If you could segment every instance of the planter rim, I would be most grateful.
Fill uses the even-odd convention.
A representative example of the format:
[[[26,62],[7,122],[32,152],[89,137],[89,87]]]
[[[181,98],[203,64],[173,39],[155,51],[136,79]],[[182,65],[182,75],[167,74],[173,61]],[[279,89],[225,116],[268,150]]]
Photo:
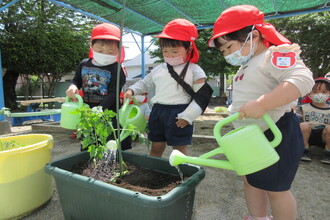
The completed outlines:
[[[45,140],[41,141],[36,141],[36,143],[21,147],[13,149],[6,150],[4,151],[0,151],[0,157],[10,156],[11,155],[15,154],[15,155],[37,149],[42,148],[47,145],[51,148],[53,147],[52,143],[54,142],[53,137],[52,135],[46,134],[27,134],[23,135],[17,135],[5,137],[0,137],[0,141],[3,141],[15,139],[21,139],[23,140],[30,137],[33,138],[33,136],[41,136],[45,138]]]

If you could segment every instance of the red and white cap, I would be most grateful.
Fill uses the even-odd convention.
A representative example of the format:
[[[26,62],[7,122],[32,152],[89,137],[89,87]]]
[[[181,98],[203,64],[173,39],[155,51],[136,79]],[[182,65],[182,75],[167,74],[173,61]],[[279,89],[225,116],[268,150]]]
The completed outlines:
[[[92,31],[90,40],[99,39],[104,39],[111,40],[120,41],[121,32],[119,28],[116,26],[112,24],[108,23],[103,23],[95,26]],[[125,51],[123,46],[121,49],[121,54],[120,63],[123,63],[124,61],[125,55]],[[89,52],[89,57],[92,58],[93,58],[93,52],[91,48]]]
[[[197,63],[199,59],[199,53],[197,48],[195,44],[195,41],[198,37],[198,33],[197,29],[195,25],[189,21],[185,19],[175,19],[166,24],[161,34],[158,35],[157,38],[166,38],[170,39],[183,41],[187,41],[191,42],[192,50],[192,56],[188,55],[188,57],[191,57],[189,61],[193,63]]]
[[[274,45],[291,44],[291,42],[276,30],[272,24],[266,23],[264,21],[264,13],[258,10],[255,6],[249,5],[237,5],[239,6],[234,6],[227,9],[222,12],[222,13],[216,21],[214,25],[213,34],[212,38],[208,42],[208,47],[215,47],[214,40],[221,36],[237,31],[248,26],[255,25],[255,28],[260,31],[264,39]]]

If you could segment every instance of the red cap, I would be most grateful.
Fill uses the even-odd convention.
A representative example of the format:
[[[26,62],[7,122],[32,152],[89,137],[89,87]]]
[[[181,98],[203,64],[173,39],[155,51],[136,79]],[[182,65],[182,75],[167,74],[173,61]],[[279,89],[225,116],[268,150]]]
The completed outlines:
[[[276,30],[274,26],[268,23],[264,23],[264,13],[258,10],[255,6],[249,5],[237,5],[239,6],[234,6],[224,10],[220,16],[216,21],[214,25],[213,34],[212,38],[208,42],[208,47],[215,47],[214,40],[219,37],[239,30],[251,25],[255,25],[255,28],[260,31],[264,39],[275,45],[288,44],[292,43]]]
[[[119,28],[116,26],[109,23],[103,23],[95,26],[92,31],[90,40],[99,39],[103,39],[120,41],[121,32]],[[121,54],[120,63],[123,63],[124,61],[125,55],[125,51],[123,46],[121,49]],[[91,48],[89,52],[89,57],[92,58],[93,58],[93,52]]]
[[[330,83],[330,80],[324,77],[319,77],[313,80],[316,82],[318,82],[322,81],[328,83]],[[311,103],[312,101],[309,96],[310,95],[306,95],[305,98],[300,102],[305,103]],[[327,100],[328,102],[330,99],[329,97]]]
[[[198,34],[197,29],[195,25],[189,21],[185,19],[175,19],[166,24],[161,34],[158,35],[157,38],[166,38],[170,39],[183,41],[187,41],[191,42],[193,50],[193,57],[191,57],[190,62],[195,63],[197,63],[199,59],[199,53],[194,41],[198,38]]]
[[[116,26],[109,23],[103,23],[95,26],[92,31],[90,40],[99,39],[106,39],[120,41],[120,33],[121,33],[120,29]]]

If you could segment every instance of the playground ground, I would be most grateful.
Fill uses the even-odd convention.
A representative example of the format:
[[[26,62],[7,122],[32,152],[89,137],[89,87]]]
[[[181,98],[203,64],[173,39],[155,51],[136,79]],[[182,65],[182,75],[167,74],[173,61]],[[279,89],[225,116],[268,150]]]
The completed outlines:
[[[194,206],[193,220],[237,220],[242,219],[247,213],[243,195],[241,178],[232,171],[208,167],[204,167],[206,172],[206,176],[197,187]],[[329,193],[330,185],[330,166],[321,163],[322,149],[314,147],[312,153],[312,162],[301,162],[301,163],[291,190],[297,200],[298,208],[298,220],[309,220],[328,219],[330,215],[330,211],[329,207],[330,201]],[[51,132],[47,128],[42,131],[35,131],[29,126],[23,126],[21,127],[12,127],[12,135],[16,135],[30,133],[48,133],[54,136],[54,146],[52,150],[52,159],[54,160],[79,151],[80,145],[78,140],[70,138],[70,133],[62,133],[57,131]],[[55,186],[55,190],[50,202],[45,205],[35,212],[23,218],[23,220],[62,220],[64,219],[59,198]],[[190,150],[190,156],[198,156],[217,147],[215,140],[207,138],[195,137]],[[212,135],[213,126],[219,118],[213,117],[202,117],[195,123],[195,134]],[[135,143],[132,151],[139,153],[148,154],[149,149],[146,146]],[[164,157],[167,159],[171,152],[171,147],[164,152]]]

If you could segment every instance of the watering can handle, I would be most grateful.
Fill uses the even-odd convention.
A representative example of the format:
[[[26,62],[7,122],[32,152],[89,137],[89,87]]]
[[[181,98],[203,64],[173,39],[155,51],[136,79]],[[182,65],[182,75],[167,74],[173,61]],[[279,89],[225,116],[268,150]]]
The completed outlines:
[[[82,97],[78,94],[75,94],[75,97],[78,99],[79,107],[82,107],[83,105],[83,101]],[[70,102],[70,97],[68,96],[66,96],[66,102]]]
[[[275,147],[279,145],[282,139],[282,135],[281,132],[276,125],[272,119],[268,114],[265,114],[262,116],[266,123],[269,127],[271,131],[272,131],[274,135],[274,139],[270,142],[271,146],[275,148]],[[238,112],[234,114],[229,116],[226,118],[217,122],[217,123],[214,128],[214,135],[216,139],[221,138],[220,129],[221,131],[222,126],[231,122],[238,119],[240,113]]]
[[[128,107],[129,103],[130,103],[130,99],[128,98],[127,98],[123,106],[122,107],[122,112],[125,112],[127,107]],[[137,98],[133,97],[133,103],[138,106],[139,106],[139,104],[136,99]]]

